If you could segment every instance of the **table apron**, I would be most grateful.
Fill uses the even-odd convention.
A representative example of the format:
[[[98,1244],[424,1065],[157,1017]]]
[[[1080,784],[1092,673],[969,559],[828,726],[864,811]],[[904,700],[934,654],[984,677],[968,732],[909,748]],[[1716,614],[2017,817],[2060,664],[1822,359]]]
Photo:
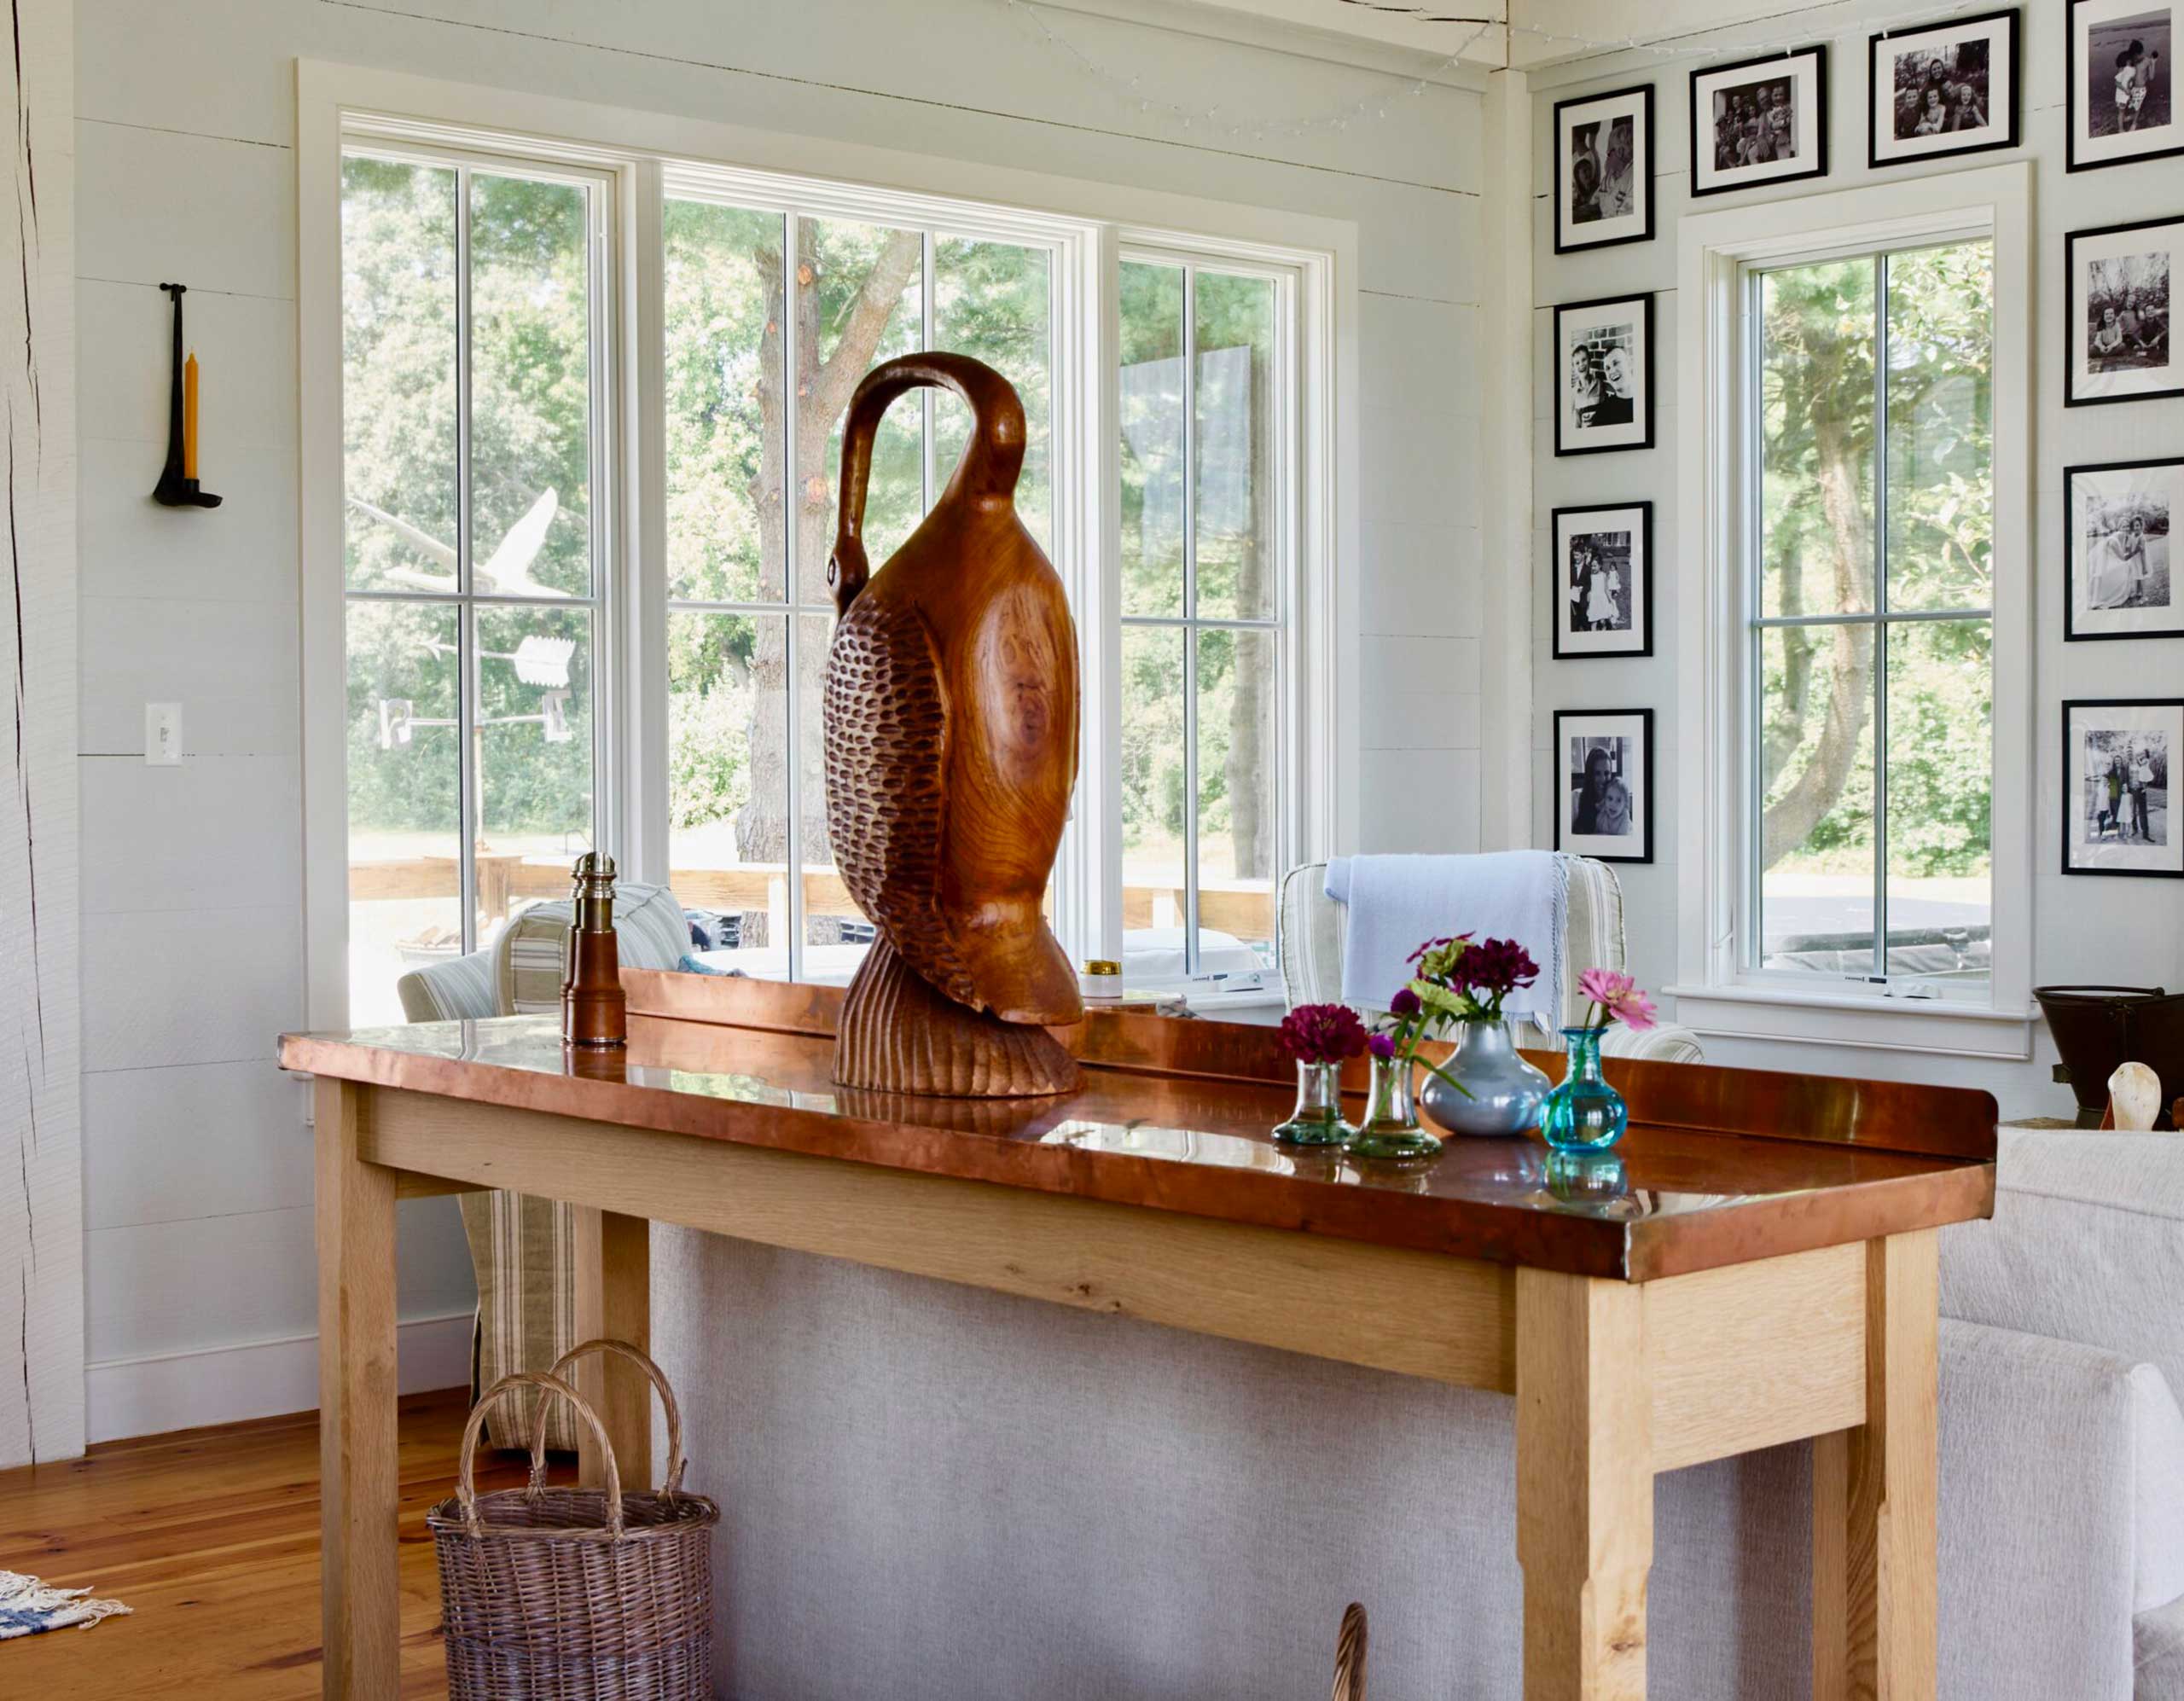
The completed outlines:
[[[1514,1268],[1496,1263],[828,1158],[389,1088],[356,1086],[357,1155],[395,1171],[403,1198],[492,1187],[517,1193],[1461,1386],[1515,1394],[1520,1315]],[[1866,1418],[1866,1251],[1856,1242],[1641,1283],[1644,1375],[1651,1394],[1651,1468],[1659,1472],[1862,1425]]]

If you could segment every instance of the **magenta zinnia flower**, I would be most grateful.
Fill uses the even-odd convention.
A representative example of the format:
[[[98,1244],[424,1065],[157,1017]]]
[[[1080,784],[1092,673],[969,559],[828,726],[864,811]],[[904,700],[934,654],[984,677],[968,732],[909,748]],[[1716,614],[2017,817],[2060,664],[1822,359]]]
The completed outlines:
[[[1454,978],[1458,990],[1498,1001],[1516,989],[1532,985],[1540,970],[1525,949],[1513,940],[1490,938],[1475,945],[1459,960]]]
[[[1336,1063],[1360,1055],[1365,1048],[1368,1034],[1357,1013],[1343,1004],[1322,1003],[1298,1006],[1284,1019],[1278,1029],[1277,1042],[1284,1054],[1297,1062],[1312,1064]]]
[[[1376,1058],[1385,1060],[1392,1059],[1396,1054],[1396,1042],[1393,1036],[1386,1033],[1374,1033],[1368,1042],[1369,1051]]]
[[[1391,998],[1389,1006],[1391,1014],[1399,1019],[1407,1019],[1417,1016],[1423,1007],[1420,996],[1407,985],[1397,990]]]

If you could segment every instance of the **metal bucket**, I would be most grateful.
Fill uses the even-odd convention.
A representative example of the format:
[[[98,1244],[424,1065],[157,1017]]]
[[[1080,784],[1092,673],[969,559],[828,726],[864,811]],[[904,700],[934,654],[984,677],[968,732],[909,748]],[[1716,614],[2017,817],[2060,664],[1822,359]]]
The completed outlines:
[[[2169,994],[2162,988],[2084,985],[2036,988],[2034,994],[2045,1015],[2062,1059],[2055,1067],[2054,1078],[2073,1087],[2082,1126],[2096,1126],[2107,1105],[2107,1083],[2116,1066],[2125,1061],[2140,1061],[2154,1069],[2161,1080],[2161,1103],[2168,1107],[2184,1094],[2184,993]],[[2156,1125],[2174,1126],[2166,1109]]]

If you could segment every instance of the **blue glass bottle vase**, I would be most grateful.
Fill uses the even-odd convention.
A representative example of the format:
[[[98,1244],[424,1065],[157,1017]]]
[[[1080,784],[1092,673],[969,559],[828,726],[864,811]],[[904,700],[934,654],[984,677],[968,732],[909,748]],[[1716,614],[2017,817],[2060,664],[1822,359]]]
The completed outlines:
[[[1622,1097],[1601,1076],[1600,1048],[1606,1027],[1566,1027],[1560,1030],[1566,1044],[1567,1059],[1563,1080],[1547,1094],[1541,1111],[1540,1127],[1547,1143],[1556,1152],[1581,1153],[1606,1152],[1619,1141],[1628,1126],[1628,1110]]]

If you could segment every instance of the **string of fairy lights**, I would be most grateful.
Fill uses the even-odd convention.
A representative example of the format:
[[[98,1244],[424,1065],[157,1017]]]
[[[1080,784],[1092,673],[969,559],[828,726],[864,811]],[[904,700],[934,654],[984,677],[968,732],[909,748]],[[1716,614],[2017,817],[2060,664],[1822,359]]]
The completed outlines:
[[[1346,131],[1350,125],[1385,119],[1407,102],[1415,101],[1461,64],[1465,54],[1491,32],[1525,37],[1552,45],[1581,49],[1591,54],[1629,53],[1666,60],[1690,57],[1693,46],[1647,42],[1634,34],[1620,38],[1600,38],[1493,19],[1456,15],[1395,0],[1336,0],[1336,3],[1433,26],[1459,26],[1469,30],[1455,48],[1420,73],[1331,112],[1302,119],[1273,119],[1249,114],[1221,104],[1200,105],[1171,99],[1147,86],[1144,73],[1115,67],[1088,50],[1049,18],[1041,0],[1002,0],[1009,10],[1030,23],[1048,48],[1072,62],[1081,73],[1112,89],[1124,103],[1147,115],[1160,114],[1185,129],[1258,140]],[[1788,53],[1811,45],[1817,32],[1809,28],[1792,35],[1706,40],[1703,49],[1711,58]],[[1922,8],[1884,19],[1860,19],[1861,25],[1885,36],[1908,26],[1935,26],[1992,3],[1992,0],[1958,0],[1955,5]]]

